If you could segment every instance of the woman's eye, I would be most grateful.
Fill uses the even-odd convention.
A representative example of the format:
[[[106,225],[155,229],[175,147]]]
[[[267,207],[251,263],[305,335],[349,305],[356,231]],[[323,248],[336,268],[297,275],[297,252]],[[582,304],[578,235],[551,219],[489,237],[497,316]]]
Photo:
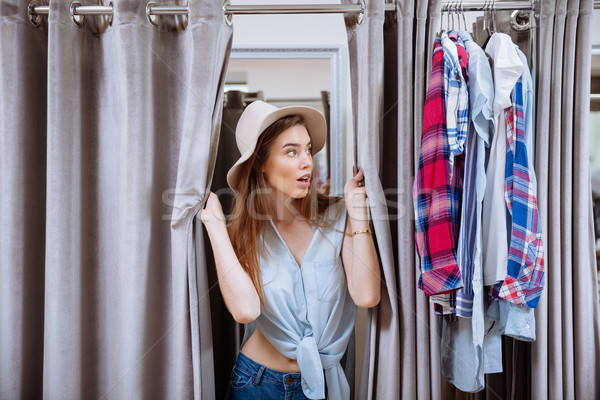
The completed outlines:
[[[297,153],[296,152],[295,150],[289,150],[286,154],[293,156]]]
[[[306,151],[306,152],[308,155],[312,155],[312,148],[308,148]]]

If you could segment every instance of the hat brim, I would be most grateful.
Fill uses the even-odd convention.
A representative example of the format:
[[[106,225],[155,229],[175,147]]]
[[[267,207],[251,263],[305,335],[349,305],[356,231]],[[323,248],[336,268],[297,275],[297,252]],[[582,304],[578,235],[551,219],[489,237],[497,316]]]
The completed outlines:
[[[227,175],[227,181],[230,187],[234,190],[238,190],[240,175],[244,164],[251,156],[254,152],[259,138],[268,127],[281,118],[292,115],[301,115],[311,138],[312,149],[313,155],[319,152],[325,145],[327,134],[327,124],[325,118],[321,112],[314,108],[306,106],[290,106],[280,108],[264,116],[259,128],[249,139],[253,142],[230,169]]]

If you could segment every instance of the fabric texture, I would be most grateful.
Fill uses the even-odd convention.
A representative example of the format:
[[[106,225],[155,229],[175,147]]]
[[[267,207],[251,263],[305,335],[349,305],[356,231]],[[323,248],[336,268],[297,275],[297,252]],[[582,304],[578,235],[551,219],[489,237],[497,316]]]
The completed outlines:
[[[471,121],[467,143],[465,147],[465,172],[461,218],[457,256],[465,286],[457,292],[457,315],[463,317],[455,321],[442,319],[441,350],[442,354],[441,369],[445,379],[459,389],[466,392],[477,392],[485,387],[484,373],[502,371],[502,358],[500,336],[492,339],[484,317],[487,300],[484,291],[482,275],[482,255],[481,232],[482,202],[486,184],[485,167],[486,148],[489,144],[493,126],[493,102],[494,94],[492,73],[489,62],[484,52],[472,39],[467,31],[458,31],[458,35],[463,41],[468,54],[469,98]]]
[[[504,373],[486,376],[486,390],[473,395],[466,395],[447,387],[443,387],[447,396],[454,398],[492,399],[600,398],[600,384],[597,379],[600,369],[600,320],[594,247],[588,145],[590,80],[589,76],[591,57],[590,48],[593,1],[587,0],[570,0],[566,1],[545,1],[540,3],[539,33],[536,38],[538,46],[533,67],[536,102],[532,117],[535,127],[534,160],[537,183],[537,197],[545,248],[546,284],[535,312],[535,342],[528,343],[504,336],[503,343]],[[510,331],[521,332],[526,326],[520,325]]]
[[[475,336],[479,336],[483,329],[482,313],[483,309],[482,250],[482,203],[486,185],[485,162],[487,150],[494,127],[493,110],[494,87],[492,74],[488,59],[485,53],[466,31],[458,31],[458,35],[463,41],[468,55],[469,93],[470,117],[471,122],[465,157],[465,174],[463,188],[463,197],[457,255],[458,261],[464,281],[464,287],[457,292],[457,316],[476,318],[478,322],[473,322],[473,332],[480,332]],[[474,302],[477,302],[477,311],[473,312]],[[482,344],[483,336],[474,343]]]
[[[2,75],[0,97],[0,141],[3,153],[0,163],[0,297],[0,399],[29,398],[66,399],[89,398],[120,399],[133,397],[191,399],[214,398],[212,346],[203,243],[199,239],[195,217],[210,181],[219,131],[223,84],[232,34],[223,17],[222,4],[205,1],[189,3],[189,16],[161,16],[157,28],[147,21],[144,2],[123,0],[115,2],[112,26],[106,16],[85,16],[81,27],[74,25],[67,1],[48,1],[49,13],[35,29],[28,20],[27,2],[7,0],[0,7],[0,62]]]
[[[527,93],[523,75],[528,74],[527,68],[525,64],[524,72],[518,80],[511,94],[512,105],[504,110],[505,125],[507,140],[506,144],[507,156],[505,175],[505,201],[511,216],[511,224],[509,252],[507,274],[503,282],[495,285],[492,290],[492,297],[513,302],[518,305],[525,305],[533,309],[537,306],[543,287],[544,263],[542,233],[535,192],[533,184],[535,173],[530,167],[527,145],[528,140],[525,135],[527,129],[525,125],[527,121],[524,107],[524,103]]]
[[[258,318],[250,324],[244,343],[257,326],[275,348],[286,357],[297,360],[302,376],[302,389],[308,399],[325,399],[325,379],[327,383],[327,398],[338,399],[350,399],[350,388],[340,362],[346,351],[354,326],[356,307],[349,294],[341,254],[347,212],[341,200],[326,210],[325,219],[333,222],[332,228],[313,228],[314,234],[300,266],[299,266],[271,219],[263,234],[259,251],[264,297],[264,305]]]
[[[455,59],[451,53],[444,51],[443,39],[435,41],[432,59],[432,69],[424,107],[424,115],[423,132],[419,157],[419,166],[413,188],[413,199],[415,206],[415,242],[422,272],[419,282],[419,288],[423,290],[427,296],[446,293],[462,287],[462,281],[456,258],[457,220],[459,208],[456,195],[460,188],[452,186],[452,153],[449,147],[449,140],[445,133],[448,113],[454,116],[454,125],[456,130],[456,114],[447,112],[445,87],[452,89],[448,75],[456,76],[459,72],[458,55]],[[456,45],[447,38],[446,47],[456,49]],[[454,87],[457,91],[452,95],[458,97],[458,87]]]
[[[381,299],[378,306],[367,311],[365,341],[358,397],[362,399],[376,397],[387,398],[396,397],[400,391],[401,385],[397,378],[376,378],[377,370],[386,370],[397,375],[399,369],[400,357],[389,357],[389,353],[398,354],[398,342],[400,333],[398,295],[396,283],[398,274],[394,260],[393,247],[386,196],[382,182],[384,170],[393,169],[381,153],[385,147],[383,126],[384,50],[383,26],[385,17],[384,0],[367,1],[363,21],[358,24],[356,15],[349,14],[345,15],[345,20],[348,42],[354,138],[356,151],[354,163],[364,172],[370,214],[373,226],[374,237],[379,252],[382,277]],[[354,0],[344,0],[341,2],[355,4]],[[405,212],[410,212],[409,199]],[[411,219],[410,214],[405,217]]]
[[[303,400],[308,399],[303,395],[300,373],[286,373],[270,369],[250,359],[242,353],[239,353],[230,377],[225,398],[227,400],[279,400],[283,399],[298,400]]]
[[[470,290],[470,283],[467,283],[462,275],[463,269],[458,259],[460,247],[459,242],[463,192],[465,154],[464,150],[469,128],[469,104],[467,84],[468,80],[467,63],[468,65],[467,54],[462,41],[458,36],[456,31],[442,33],[442,44],[444,51],[444,95],[446,107],[446,123],[442,133],[446,138],[448,144],[450,157],[450,179],[448,187],[450,194],[451,215],[453,239],[453,252],[457,258],[458,269],[461,275],[461,286],[457,289],[465,289]],[[443,315],[456,315],[456,290],[444,294],[432,296],[431,300],[435,306],[436,314]]]
[[[427,298],[422,291],[416,289],[418,267],[414,253],[414,224],[411,186],[415,178],[415,158],[422,129],[422,110],[431,56],[431,48],[439,20],[441,1],[403,1],[397,3],[397,13],[384,13],[382,1],[368,1],[362,24],[357,24],[356,18],[345,16],[349,46],[354,122],[358,137],[358,164],[367,171],[366,184],[383,274],[383,282],[380,305],[369,311],[359,394],[360,399],[381,399],[396,398],[425,399],[441,397],[441,383],[439,369],[439,348],[438,321],[431,312]]]
[[[540,51],[536,69],[537,73],[535,122],[536,128],[535,158],[538,186],[538,205],[543,226],[547,272],[546,285],[536,311],[536,342],[532,344],[531,398],[600,398],[600,383],[597,378],[600,373],[600,321],[594,241],[589,164],[589,106],[591,53],[590,48],[593,2],[589,0],[547,1],[541,3],[539,41]]]
[[[486,173],[487,177],[487,184],[483,201],[483,213],[486,217],[482,219],[484,258],[484,285],[490,286],[503,281],[507,274],[508,252],[509,242],[508,213],[504,198],[506,162],[506,129],[504,121],[504,109],[510,106],[511,102],[510,94],[523,71],[524,67],[514,47],[512,40],[507,34],[497,33],[491,36],[485,50],[492,61],[492,67],[494,83],[494,111],[495,129],[490,150]]]

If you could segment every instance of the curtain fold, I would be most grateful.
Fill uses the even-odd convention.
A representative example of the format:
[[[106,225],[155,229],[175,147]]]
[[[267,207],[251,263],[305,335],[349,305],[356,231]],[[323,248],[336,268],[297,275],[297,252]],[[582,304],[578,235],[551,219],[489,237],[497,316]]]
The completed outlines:
[[[359,391],[358,398],[394,398],[400,391],[400,383],[394,374],[399,370],[400,357],[390,357],[390,354],[399,354],[399,327],[396,276],[392,238],[388,221],[388,210],[384,189],[380,180],[383,160],[381,156],[383,128],[383,72],[384,50],[383,25],[385,16],[385,4],[383,0],[367,2],[363,20],[359,25],[356,15],[349,15],[345,17],[348,38],[353,116],[353,121],[356,155],[354,162],[364,172],[370,211],[379,252],[383,278],[380,304],[375,308],[368,311]],[[387,371],[392,375],[380,376],[378,371]]]
[[[380,171],[381,182],[388,201],[390,215],[397,211],[397,218],[389,221],[390,233],[376,229],[378,242],[391,240],[392,248],[379,244],[383,267],[386,271],[385,257],[395,260],[397,277],[392,281],[389,274],[384,274],[387,296],[396,291],[396,307],[389,307],[385,300],[370,313],[366,350],[368,354],[362,368],[360,398],[385,398],[396,389],[402,398],[596,398],[600,396],[596,377],[599,370],[599,325],[597,285],[593,240],[588,142],[591,1],[561,1],[543,2],[538,36],[536,169],[538,177],[538,200],[546,237],[547,282],[542,301],[537,311],[537,341],[531,345],[505,337],[503,347],[504,373],[486,376],[486,390],[475,394],[461,393],[440,377],[439,325],[424,294],[416,289],[418,269],[415,263],[411,189],[420,141],[423,103],[430,70],[431,49],[440,21],[441,1],[434,0],[419,2],[407,0],[398,2],[397,19],[387,15],[384,26],[384,55],[380,56],[379,18],[369,22],[369,12],[375,5],[368,6],[362,28],[347,18],[352,78],[355,126],[363,120],[374,126],[379,122],[374,112],[361,102],[378,103],[380,98],[372,77],[378,77],[377,60],[384,59],[383,106],[379,115],[383,122],[382,134],[369,139],[378,144],[386,167]],[[392,352],[398,355],[397,368],[388,369],[381,359]],[[378,156],[358,147],[358,154],[369,154],[376,161]],[[388,326],[399,326],[399,335],[394,333]],[[390,197],[390,188],[398,191]],[[365,165],[380,165],[375,161]]]
[[[232,29],[225,24],[222,7],[218,3],[207,1],[190,5],[194,15],[188,29],[192,32],[190,82],[187,86],[186,118],[183,127],[183,140],[180,149],[178,174],[173,215],[173,269],[180,269],[181,283],[185,285],[183,273],[187,268],[189,292],[189,298],[180,297],[181,305],[178,311],[183,312],[188,306],[191,320],[191,331],[180,325],[178,335],[184,340],[191,338],[194,386],[194,398],[215,398],[214,365],[209,291],[217,289],[216,285],[209,286],[205,248],[205,240],[199,214],[210,189],[217,154],[219,134],[221,126],[224,85],[232,42]],[[174,295],[178,290],[174,286]]]
[[[31,332],[44,332],[44,262],[46,178],[44,172],[46,161],[46,104],[47,44],[48,38],[46,21],[38,28],[34,28],[29,22],[26,11],[17,0],[1,2],[0,13],[0,286],[0,363],[3,371],[0,375],[0,398],[40,398],[42,394],[43,371],[42,367],[44,346],[43,335],[32,335]]]
[[[346,18],[350,55],[354,120],[359,142],[357,146],[359,163],[367,172],[367,188],[372,187],[369,197],[383,271],[384,284],[381,303],[369,315],[359,398],[396,398],[400,392],[400,398],[441,398],[439,366],[439,324],[430,312],[429,303],[423,294],[416,290],[417,274],[414,249],[414,225],[411,188],[414,177],[414,167],[422,116],[422,104],[426,88],[428,66],[426,61],[435,34],[433,28],[440,14],[440,0],[426,2],[403,1],[398,3],[397,16],[387,15],[382,25],[381,3],[369,3],[363,24],[356,25],[352,18]],[[369,179],[369,169],[379,175]],[[383,207],[373,207],[373,199]],[[370,148],[364,145],[365,140],[373,144]],[[384,62],[384,69],[380,69],[380,62]]]
[[[397,183],[398,187],[406,188],[401,202],[406,205],[406,217],[399,220],[398,229],[403,239],[398,245],[405,255],[404,266],[400,265],[410,278],[401,281],[401,301],[405,307],[402,325],[406,326],[402,339],[403,351],[412,357],[403,357],[402,378],[404,395],[414,398],[441,398],[440,359],[439,343],[440,331],[439,322],[433,313],[428,300],[416,286],[419,274],[414,245],[414,216],[412,196],[412,189],[420,147],[423,116],[423,106],[431,68],[431,57],[433,44],[439,25],[441,10],[441,0],[405,1],[399,7],[402,11],[398,23],[400,31],[396,39],[399,50],[399,59],[405,65],[397,70],[398,78],[398,136],[405,138],[398,150],[398,158],[402,163],[399,167],[403,172]],[[406,74],[409,68],[411,57],[414,61],[411,75]],[[401,54],[410,54],[403,58]]]
[[[182,398],[214,398],[212,343],[203,242],[195,218],[210,182],[219,132],[223,83],[231,45],[232,29],[225,23],[221,3],[205,1],[191,3],[188,17],[161,16],[157,28],[146,20],[146,5],[132,0],[114,1],[112,26],[106,16],[85,16],[80,27],[75,25],[69,12],[69,0],[49,1],[50,11],[40,28],[34,28],[28,20],[26,2],[4,0],[0,8],[2,90],[0,94],[0,142],[3,152],[0,168],[1,215],[0,236],[2,240],[0,258],[0,365],[0,398]],[[179,0],[172,4],[188,4]]]
[[[600,386],[597,378],[600,371],[600,322],[594,241],[589,163],[589,107],[591,52],[591,25],[593,2],[588,0],[542,1],[539,25],[539,61],[537,69],[536,170],[538,177],[538,195],[539,207],[545,229],[547,275],[546,286],[540,307],[536,310],[537,340],[532,346],[532,398],[600,398]]]
[[[427,2],[399,1],[396,14],[383,15],[384,2],[368,2],[363,22],[358,25],[353,17],[346,17],[350,60],[354,122],[359,166],[365,169],[369,200],[383,272],[382,300],[376,308],[369,310],[359,398],[441,398],[441,383],[439,369],[439,326],[423,293],[416,290],[417,276],[414,247],[414,222],[411,190],[422,121],[422,106],[425,94],[429,69],[428,60],[441,10],[441,1],[431,0]]]

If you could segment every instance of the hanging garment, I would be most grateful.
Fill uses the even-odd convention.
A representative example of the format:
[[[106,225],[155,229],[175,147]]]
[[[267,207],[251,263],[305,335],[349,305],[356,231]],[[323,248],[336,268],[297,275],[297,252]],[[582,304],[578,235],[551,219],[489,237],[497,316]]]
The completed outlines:
[[[446,118],[446,108],[443,85],[444,75],[444,53],[440,39],[435,40],[432,58],[432,68],[424,108],[422,137],[417,175],[413,187],[413,197],[415,216],[415,242],[421,273],[417,286],[424,291],[427,296],[450,292],[462,287],[460,272],[456,262],[454,222],[452,218],[453,204],[453,193],[449,184],[451,178],[449,148],[444,133]]]
[[[259,250],[262,280],[265,298],[264,306],[259,317],[247,326],[244,343],[257,326],[275,348],[286,357],[297,360],[301,371],[303,393],[310,399],[325,399],[325,378],[327,386],[327,398],[350,400],[350,388],[340,362],[347,348],[355,323],[356,307],[348,292],[346,279],[341,257],[341,249],[347,212],[343,201],[339,201],[327,210],[327,219],[335,221],[331,229],[320,228],[315,230],[314,235],[300,266],[299,266],[271,220],[265,230]]]
[[[485,52],[473,40],[468,32],[459,30],[459,36],[462,40],[467,51],[468,57],[470,120],[470,138],[465,147],[465,171],[461,217],[458,247],[458,260],[465,286],[457,292],[457,315],[464,317],[471,317],[473,312],[473,299],[476,291],[482,290],[482,231],[481,227],[482,205],[486,184],[485,162],[486,156],[486,150],[490,145],[491,134],[494,129],[493,104],[494,98],[494,87],[491,69]]]
[[[505,198],[507,206],[512,218],[507,274],[503,282],[495,285],[492,290],[492,297],[507,300],[519,305],[526,305],[532,308],[537,306],[543,287],[544,264],[542,231],[532,179],[534,172],[529,161],[528,156],[524,109],[524,101],[527,94],[523,80],[531,77],[522,77],[529,71],[525,71],[518,81],[511,94],[512,105],[504,110],[507,139],[507,156],[505,178]]]
[[[467,66],[468,62],[467,54],[462,41],[454,31],[442,34],[442,45],[444,52],[444,94],[446,105],[446,126],[445,135],[450,153],[450,190],[452,194],[451,211],[454,245],[453,252],[457,253],[459,229],[460,225],[464,167],[464,149],[469,127],[469,104],[467,84],[468,78]],[[431,300],[435,305],[435,313],[441,315],[456,315],[456,291],[449,293],[432,296]]]
[[[494,128],[493,109],[494,89],[491,69],[487,57],[484,52],[472,39],[468,32],[459,31],[458,35],[463,41],[468,57],[468,78],[469,102],[471,113],[469,133],[465,147],[465,171],[460,229],[458,247],[458,261],[465,286],[457,291],[457,316],[464,317],[454,321],[442,318],[441,351],[441,370],[446,380],[462,391],[475,392],[485,388],[484,371],[484,362],[485,310],[482,274],[482,248],[481,228],[482,202],[486,184],[485,165],[485,154]],[[495,372],[502,368],[501,359],[494,364],[491,359],[488,367]],[[495,346],[501,351],[500,342],[493,340],[487,346]]]
[[[503,281],[506,276],[507,267],[509,238],[508,231],[508,218],[504,196],[504,188],[506,161],[506,129],[504,121],[504,109],[511,105],[510,95],[517,81],[523,72],[524,68],[510,37],[502,33],[495,33],[489,40],[485,50],[491,60],[494,83],[494,112],[495,128],[486,172],[487,180],[483,203],[482,234],[483,246],[483,277],[485,286],[490,286]]]
[[[518,305],[513,302],[500,299],[499,301],[493,301],[490,306],[487,314],[488,318],[497,321],[491,333],[493,334],[510,336],[522,341],[533,341],[536,339],[535,332],[535,316],[534,309],[524,305]],[[520,79],[523,85],[516,85],[514,92],[521,91],[523,102],[523,117],[525,137],[525,143],[533,143],[533,127],[531,126],[534,100],[533,84],[526,57],[517,47],[515,47],[520,59],[525,67],[522,75]],[[530,160],[529,165],[529,169],[533,178],[531,184],[534,195],[536,191],[535,173],[533,175],[533,166]]]
[[[502,360],[502,349],[495,343],[501,343],[501,335],[507,335],[522,341],[532,341],[536,340],[535,331],[535,316],[533,308],[523,305],[518,305],[512,302],[497,298],[491,302],[486,313],[486,325],[488,329],[485,339],[484,350],[485,360]],[[519,61],[523,67],[522,73],[514,87],[511,96],[517,95],[522,101],[522,113],[519,112],[520,126],[526,137],[521,136],[521,140],[524,144],[533,142],[532,112],[534,103],[533,84],[526,57],[515,45],[511,43],[512,49],[514,49]],[[531,193],[535,193],[536,189],[535,177],[531,181]],[[509,124],[505,124],[507,136],[513,132],[508,132],[513,126]],[[533,167],[529,159],[528,169],[533,172]],[[488,342],[495,344],[488,347]],[[503,284],[499,281],[498,288]],[[506,54],[511,54],[508,48]]]

